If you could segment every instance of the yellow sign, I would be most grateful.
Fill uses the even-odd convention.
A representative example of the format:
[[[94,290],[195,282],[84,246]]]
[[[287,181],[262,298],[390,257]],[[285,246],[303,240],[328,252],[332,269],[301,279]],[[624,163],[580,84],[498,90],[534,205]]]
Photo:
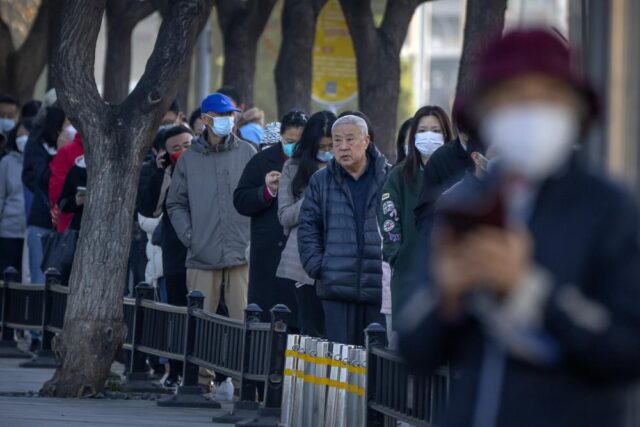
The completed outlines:
[[[322,10],[318,18],[313,55],[313,73],[312,96],[316,102],[337,108],[341,104],[346,103],[357,95],[356,61],[353,46],[348,27],[338,0],[329,0]]]

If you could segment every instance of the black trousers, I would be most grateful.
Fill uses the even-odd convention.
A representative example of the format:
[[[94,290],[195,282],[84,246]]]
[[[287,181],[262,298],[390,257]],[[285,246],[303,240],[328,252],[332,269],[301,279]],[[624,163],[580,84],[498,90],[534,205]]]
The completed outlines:
[[[295,296],[297,305],[298,323],[301,334],[316,337],[324,337],[325,329],[325,325],[324,312],[322,302],[317,296],[315,286],[306,285],[295,288]]]
[[[20,274],[22,266],[22,258],[24,239],[22,238],[0,238],[0,275],[3,275],[5,269],[9,267],[15,268]]]
[[[364,331],[368,325],[375,322],[384,325],[384,317],[380,312],[380,305],[372,305],[347,302],[322,300],[325,317],[326,338],[330,341],[346,344],[357,345],[364,345]]]

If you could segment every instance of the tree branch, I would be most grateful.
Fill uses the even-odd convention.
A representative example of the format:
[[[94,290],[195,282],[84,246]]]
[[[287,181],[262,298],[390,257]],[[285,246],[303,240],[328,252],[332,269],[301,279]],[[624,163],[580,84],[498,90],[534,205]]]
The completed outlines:
[[[8,63],[10,55],[15,51],[11,32],[8,26],[0,16],[0,90],[4,91],[9,85],[8,79],[9,81],[10,68]]]
[[[112,103],[120,102],[128,95],[131,67],[131,39],[133,31],[138,22],[150,15],[155,9],[151,1],[125,0],[108,0],[106,7],[107,39],[106,57],[104,69],[103,96],[106,101]]]
[[[388,1],[385,10],[383,18],[379,31],[380,35],[388,40],[395,51],[399,52],[403,45],[407,30],[416,9],[420,4],[430,0],[395,0],[393,1]],[[398,29],[404,29],[399,32]]]
[[[220,28],[222,29],[223,37],[227,37],[234,28],[242,27],[246,30],[251,30],[253,35],[257,34],[256,40],[260,36],[268,20],[272,10],[277,0],[252,0],[238,1],[216,0],[216,8],[218,13]]]
[[[371,7],[371,0],[339,0],[353,41],[357,59],[360,62],[360,56],[367,56],[376,50],[378,41],[373,14]]]
[[[58,98],[63,108],[72,121],[80,126],[80,132],[85,133],[82,127],[84,123],[96,123],[96,116],[100,117],[97,122],[104,125],[107,111],[107,107],[99,95],[94,76],[95,48],[105,6],[106,0],[63,0],[64,4],[61,12],[61,23],[54,48],[52,66],[52,75]]]
[[[21,102],[25,102],[28,99],[22,99],[32,95],[35,84],[43,71],[48,59],[48,51],[47,40],[50,34],[50,16],[52,8],[52,1],[43,1],[26,39],[19,49],[10,55],[9,61],[12,65],[9,71],[13,73],[12,80],[16,89],[17,94]]]
[[[125,119],[135,113],[137,117],[142,116],[151,123],[155,123],[155,117],[159,120],[161,116],[175,97],[182,74],[176,77],[176,70],[181,70],[183,74],[187,68],[185,64],[190,60],[193,47],[209,16],[214,0],[179,0],[172,3],[170,12],[161,24],[157,40],[144,72],[136,87],[120,106],[121,112],[119,116]],[[155,108],[156,104],[160,104],[162,108]]]
[[[479,54],[486,45],[493,35],[502,33],[504,26],[505,13],[507,6],[507,0],[467,0],[466,15],[464,27],[464,38],[458,73],[456,92],[456,97],[466,97],[472,92],[475,85],[475,80],[474,71]]]

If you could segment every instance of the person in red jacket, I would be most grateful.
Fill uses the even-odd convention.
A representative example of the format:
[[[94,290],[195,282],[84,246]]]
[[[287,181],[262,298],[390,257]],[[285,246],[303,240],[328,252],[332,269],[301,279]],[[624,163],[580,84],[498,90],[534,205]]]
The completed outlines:
[[[59,211],[57,203],[61,195],[65,179],[69,171],[75,164],[77,158],[84,155],[83,138],[77,132],[72,142],[60,148],[50,164],[51,174],[49,182],[49,199],[52,206],[52,222],[56,225],[56,229],[60,232],[64,232],[69,226],[73,218],[73,213],[65,213]]]

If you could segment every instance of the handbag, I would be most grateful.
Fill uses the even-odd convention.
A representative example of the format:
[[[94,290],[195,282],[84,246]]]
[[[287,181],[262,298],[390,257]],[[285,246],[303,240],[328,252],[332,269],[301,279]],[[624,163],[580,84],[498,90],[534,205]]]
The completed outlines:
[[[42,242],[43,254],[42,261],[40,266],[42,271],[46,272],[50,268],[56,268],[64,277],[70,274],[73,263],[78,236],[78,231],[74,230],[67,230],[61,234],[55,231],[50,231],[42,236]]]

